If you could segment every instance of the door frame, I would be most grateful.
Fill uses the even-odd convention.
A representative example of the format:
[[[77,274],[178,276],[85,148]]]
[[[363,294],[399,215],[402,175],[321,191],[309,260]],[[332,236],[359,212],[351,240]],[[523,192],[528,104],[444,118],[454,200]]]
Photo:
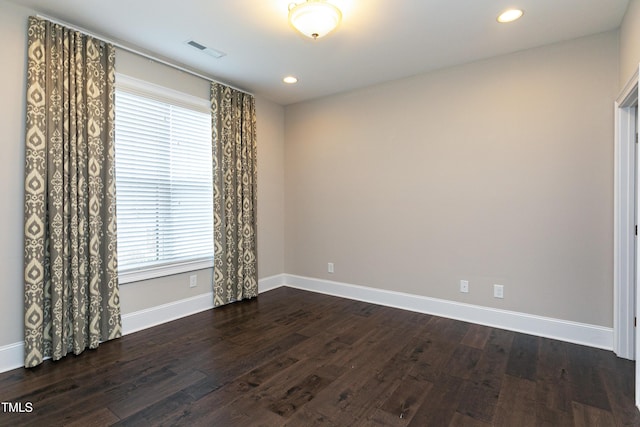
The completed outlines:
[[[614,352],[620,357],[635,360],[640,342],[637,335],[634,320],[637,315],[636,279],[635,279],[638,262],[635,246],[635,235],[637,200],[636,164],[635,160],[636,150],[636,120],[633,116],[638,113],[638,98],[639,66],[634,75],[627,83],[615,102],[615,139],[614,158],[615,164],[614,187]],[[640,368],[636,368],[636,388],[640,383]],[[640,393],[636,393],[636,405],[640,402],[639,397]]]

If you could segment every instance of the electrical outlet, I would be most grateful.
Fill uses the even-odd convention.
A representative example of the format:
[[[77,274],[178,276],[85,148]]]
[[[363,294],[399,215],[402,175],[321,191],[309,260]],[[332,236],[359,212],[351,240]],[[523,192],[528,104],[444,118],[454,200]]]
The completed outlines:
[[[504,286],[502,285],[494,284],[494,298],[504,299]]]
[[[328,267],[327,269],[328,273],[334,273],[334,263],[328,263]]]
[[[469,291],[469,282],[466,280],[460,280],[460,292],[463,293],[468,293]]]
[[[197,275],[190,275],[190,280],[189,284],[190,288],[192,288],[197,286]]]

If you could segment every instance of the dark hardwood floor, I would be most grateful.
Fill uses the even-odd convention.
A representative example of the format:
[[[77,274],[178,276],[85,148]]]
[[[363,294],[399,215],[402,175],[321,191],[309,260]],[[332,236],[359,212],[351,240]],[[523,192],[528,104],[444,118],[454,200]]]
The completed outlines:
[[[18,369],[0,375],[0,401],[32,405],[32,412],[16,413],[0,412],[0,425],[71,425],[300,426],[381,426],[597,426],[640,425],[640,415],[634,405],[634,363],[617,358],[612,352],[447,319],[286,288],[280,288],[260,295],[258,299],[204,312],[102,344],[98,349],[29,370]]]

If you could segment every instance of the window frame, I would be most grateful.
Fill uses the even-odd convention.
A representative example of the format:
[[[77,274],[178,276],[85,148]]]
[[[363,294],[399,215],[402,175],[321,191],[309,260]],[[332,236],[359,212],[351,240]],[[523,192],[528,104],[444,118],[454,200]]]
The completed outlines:
[[[162,102],[204,113],[211,115],[211,107],[210,100],[182,92],[116,72],[115,87],[115,95],[117,103],[117,92],[121,91]],[[118,267],[118,282],[123,284],[147,280],[205,269],[213,267],[214,263],[213,256],[206,255],[198,259],[178,261],[170,261],[150,266],[144,266],[123,271]],[[116,179],[116,207],[118,203],[117,196],[117,188],[118,184]],[[212,254],[214,249],[212,240]],[[116,170],[118,166],[116,161]],[[213,210],[211,215],[213,219]]]

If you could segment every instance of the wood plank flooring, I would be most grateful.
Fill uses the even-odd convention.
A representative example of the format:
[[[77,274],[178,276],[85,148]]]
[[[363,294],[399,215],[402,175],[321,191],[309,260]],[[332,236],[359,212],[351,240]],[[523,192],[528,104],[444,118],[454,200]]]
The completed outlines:
[[[247,301],[204,312],[102,344],[99,349],[27,370],[23,368],[0,374],[0,401],[33,405],[30,413],[0,412],[0,425],[67,426],[138,425],[233,426],[612,426],[640,426],[640,415],[634,405],[634,363],[616,357],[612,352],[447,319],[286,288],[281,288],[261,294],[257,300]]]

